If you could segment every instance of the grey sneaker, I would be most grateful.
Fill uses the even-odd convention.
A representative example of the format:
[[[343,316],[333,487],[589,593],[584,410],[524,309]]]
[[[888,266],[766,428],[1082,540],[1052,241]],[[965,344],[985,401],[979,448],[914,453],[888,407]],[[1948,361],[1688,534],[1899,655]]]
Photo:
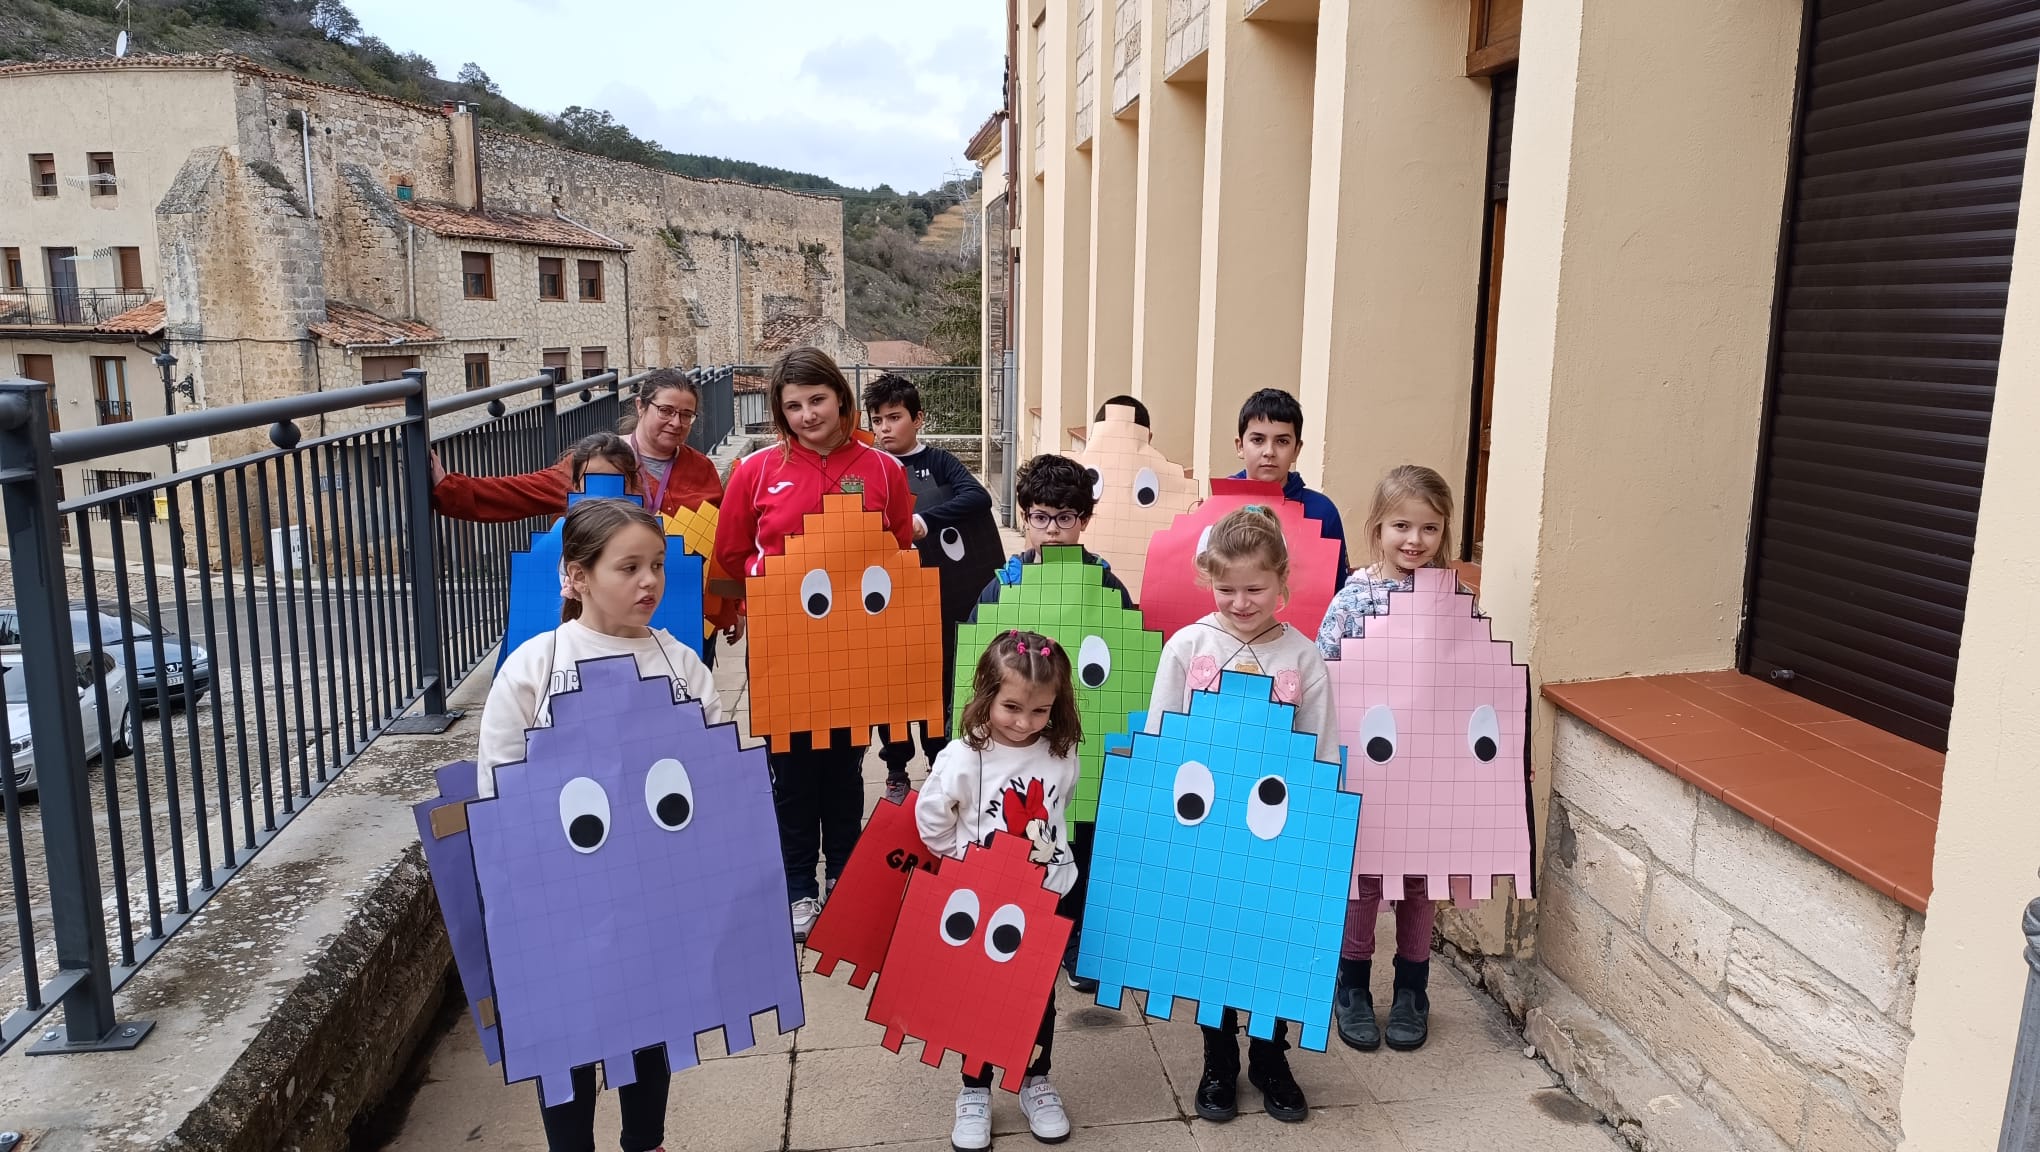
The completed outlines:
[[[955,1119],[951,1134],[952,1148],[959,1152],[975,1152],[991,1147],[990,1088],[963,1087],[960,1091],[955,1103]]]
[[[821,902],[813,898],[805,898],[792,902],[791,911],[794,941],[798,943],[804,942],[821,912]]]
[[[1045,1076],[1031,1076],[1024,1079],[1019,1095],[1020,1108],[1028,1121],[1031,1132],[1038,1141],[1044,1143],[1059,1143],[1067,1139],[1071,1130],[1071,1124],[1065,1108],[1057,1092]]]

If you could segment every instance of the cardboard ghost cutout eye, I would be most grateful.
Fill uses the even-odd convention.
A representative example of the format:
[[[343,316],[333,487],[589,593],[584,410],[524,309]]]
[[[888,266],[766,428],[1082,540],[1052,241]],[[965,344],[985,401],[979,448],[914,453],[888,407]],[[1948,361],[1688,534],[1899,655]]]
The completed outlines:
[[[829,573],[824,569],[815,569],[808,572],[802,580],[800,592],[802,606],[809,616],[818,619],[826,617],[832,607],[833,595],[832,584]]]
[[[876,615],[883,611],[891,600],[893,589],[891,577],[883,566],[874,565],[867,568],[863,574],[861,588],[863,605],[868,614]]]
[[[1182,763],[1177,771],[1174,787],[1174,809],[1179,823],[1189,827],[1203,822],[1210,812],[1215,789],[1212,773],[1206,765],[1194,760]]]
[[[1395,756],[1396,740],[1395,716],[1387,705],[1374,705],[1364,715],[1360,731],[1360,743],[1368,758],[1376,763],[1386,763]]]
[[[688,826],[694,813],[694,794],[691,780],[685,766],[677,759],[667,758],[655,762],[646,776],[645,795],[647,809],[658,826],[668,831],[679,831]]]
[[[1498,719],[1494,707],[1484,704],[1475,708],[1469,719],[1468,732],[1469,747],[1475,757],[1484,763],[1493,761],[1498,753],[1500,732]]]
[[[1152,468],[1143,467],[1136,473],[1133,490],[1133,497],[1136,504],[1141,508],[1153,507],[1159,498],[1160,488],[1159,477]]]
[[[1011,960],[1018,952],[1024,936],[1025,926],[1025,915],[1023,910],[1014,904],[1007,904],[1000,907],[991,917],[985,943],[987,956],[995,962],[1004,963]]]
[[[940,546],[945,556],[952,562],[961,562],[965,556],[966,548],[960,531],[954,526],[942,528],[939,537]]]
[[[559,810],[562,827],[571,846],[577,853],[590,854],[598,850],[607,840],[610,827],[610,809],[607,795],[596,781],[587,777],[575,777],[562,786],[559,799]]]
[[[960,888],[952,893],[943,910],[939,928],[943,940],[952,946],[961,946],[968,943],[975,931],[980,913],[980,904],[976,894],[972,889]]]
[[[1086,687],[1095,689],[1104,685],[1111,673],[1111,655],[1109,647],[1103,638],[1095,635],[1086,635],[1080,644],[1076,671],[1079,679]]]
[[[1091,477],[1094,501],[1102,499],[1104,494],[1104,483],[1102,475],[1098,469],[1094,468],[1085,469]]]
[[[1286,823],[1289,805],[1289,792],[1285,781],[1279,775],[1267,775],[1257,781],[1249,798],[1247,820],[1249,830],[1260,839],[1271,840],[1279,836]]]

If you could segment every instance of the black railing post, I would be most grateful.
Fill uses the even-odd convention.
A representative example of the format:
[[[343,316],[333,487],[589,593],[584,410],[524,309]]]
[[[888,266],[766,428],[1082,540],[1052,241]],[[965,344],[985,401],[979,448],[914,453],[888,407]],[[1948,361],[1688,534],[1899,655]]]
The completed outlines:
[[[544,370],[550,381],[541,388],[541,399],[539,410],[541,445],[547,461],[557,460],[563,450],[560,440],[558,413],[558,395],[564,380],[565,368],[551,365]]]
[[[2029,968],[2023,1009],[1998,1152],[2040,1152],[2040,898],[2027,905],[2022,923],[2026,947],[2023,954]]]
[[[445,731],[461,714],[448,712],[441,618],[440,591],[435,557],[431,484],[427,375],[424,369],[408,369],[402,374],[416,386],[405,399],[406,417],[403,427],[401,465],[405,475],[405,521],[412,592],[413,627],[419,685],[422,689],[421,714],[392,723],[387,731],[411,734],[434,734]]]
[[[30,1053],[40,1054],[133,1048],[149,1030],[150,1022],[115,1019],[97,845],[76,687],[77,672],[59,527],[45,383],[14,380],[0,383],[0,505],[4,508],[22,655],[18,674],[25,678],[39,776],[40,802],[50,910],[60,981],[70,978],[61,1000],[66,1015],[62,1034],[50,1029]]]

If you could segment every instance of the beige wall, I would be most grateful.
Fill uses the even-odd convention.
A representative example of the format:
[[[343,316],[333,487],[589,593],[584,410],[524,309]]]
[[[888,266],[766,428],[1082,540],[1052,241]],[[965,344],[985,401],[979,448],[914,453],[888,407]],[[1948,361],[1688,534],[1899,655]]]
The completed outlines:
[[[1299,468],[1357,523],[1383,470],[1398,463],[1422,463],[1437,469],[1459,490],[1465,471],[1472,393],[1472,324],[1477,312],[1488,132],[1489,84],[1464,77],[1466,6],[1434,0],[1365,0],[1354,4],[1324,4],[1318,32],[1300,381],[1307,433]],[[1357,563],[1365,545],[1351,547]]]
[[[125,384],[133,418],[141,419],[165,414],[160,371],[153,362],[154,342],[145,347],[139,339],[102,338],[90,341],[22,339],[0,334],[0,376],[12,377],[19,374],[21,355],[48,355],[51,359],[56,382],[54,392],[58,429],[75,432],[98,425],[92,359],[103,357],[124,359]],[[89,462],[93,468],[162,474],[168,472],[168,452],[158,449],[107,456]],[[74,497],[87,492],[82,480],[84,465],[66,468],[66,497]]]
[[[1047,48],[1044,90],[1048,146],[1044,150],[1041,175],[1043,259],[1039,266],[1045,292],[1041,334],[1042,371],[1042,420],[1036,452],[1062,451],[1070,446],[1067,428],[1087,426],[1089,297],[1091,241],[1090,218],[1091,154],[1073,147],[1077,16],[1079,0],[1050,0],[1040,32]]]
[[[2040,728],[2040,670],[2033,658],[2040,634],[2040,504],[2040,323],[2040,210],[2040,154],[2028,148],[2016,248],[2004,333],[1966,610],[1933,868],[1934,888],[1927,921],[1903,1104],[1906,1152],[1988,1152],[1996,1148],[2027,971],[2020,920],[2025,905],[2040,894],[2040,837],[2035,834],[2035,814],[2040,812],[2040,775],[2033,770],[2032,740]]]
[[[1140,68],[1137,195],[1135,209],[1131,368],[1134,394],[1151,407],[1177,414],[1155,422],[1153,443],[1168,459],[1181,463],[1191,460],[1193,423],[1186,415],[1196,401],[1197,309],[1203,214],[1206,90],[1203,80],[1167,76],[1157,55],[1149,52]],[[1140,0],[1143,30],[1168,28],[1173,0]]]

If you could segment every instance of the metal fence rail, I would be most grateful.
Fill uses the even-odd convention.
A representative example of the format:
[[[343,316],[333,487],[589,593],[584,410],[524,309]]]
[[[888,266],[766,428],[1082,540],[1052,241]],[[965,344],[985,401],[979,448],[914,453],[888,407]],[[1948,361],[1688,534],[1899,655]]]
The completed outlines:
[[[4,507],[14,602],[1,608],[0,682],[9,703],[26,703],[29,732],[14,733],[0,708],[0,799],[6,821],[12,928],[0,941],[0,966],[17,970],[19,995],[0,1028],[0,1050],[29,1033],[55,1005],[65,1007],[63,1027],[44,1030],[30,1052],[74,1052],[133,1046],[149,1025],[115,1020],[111,995],[377,736],[399,726],[444,727],[447,691],[499,641],[506,620],[509,559],[542,520],[480,525],[433,515],[429,450],[451,471],[490,476],[547,468],[580,435],[612,428],[641,379],[609,373],[568,384],[556,373],[429,401],[423,371],[397,381],[52,434],[43,383],[0,380],[0,507]],[[233,435],[250,439],[252,452],[164,477],[57,501],[57,465]],[[732,424],[728,371],[698,370],[704,420]],[[488,419],[433,441],[430,423],[485,404]],[[295,421],[316,419],[341,430],[305,439]],[[40,802],[28,820],[21,800],[33,788]],[[509,412],[506,400],[537,401]]]
[[[2000,1152],[2040,1152],[2040,898],[2028,904],[2021,920],[2025,945],[2023,955],[2029,969],[2020,1027],[2000,1139]]]

